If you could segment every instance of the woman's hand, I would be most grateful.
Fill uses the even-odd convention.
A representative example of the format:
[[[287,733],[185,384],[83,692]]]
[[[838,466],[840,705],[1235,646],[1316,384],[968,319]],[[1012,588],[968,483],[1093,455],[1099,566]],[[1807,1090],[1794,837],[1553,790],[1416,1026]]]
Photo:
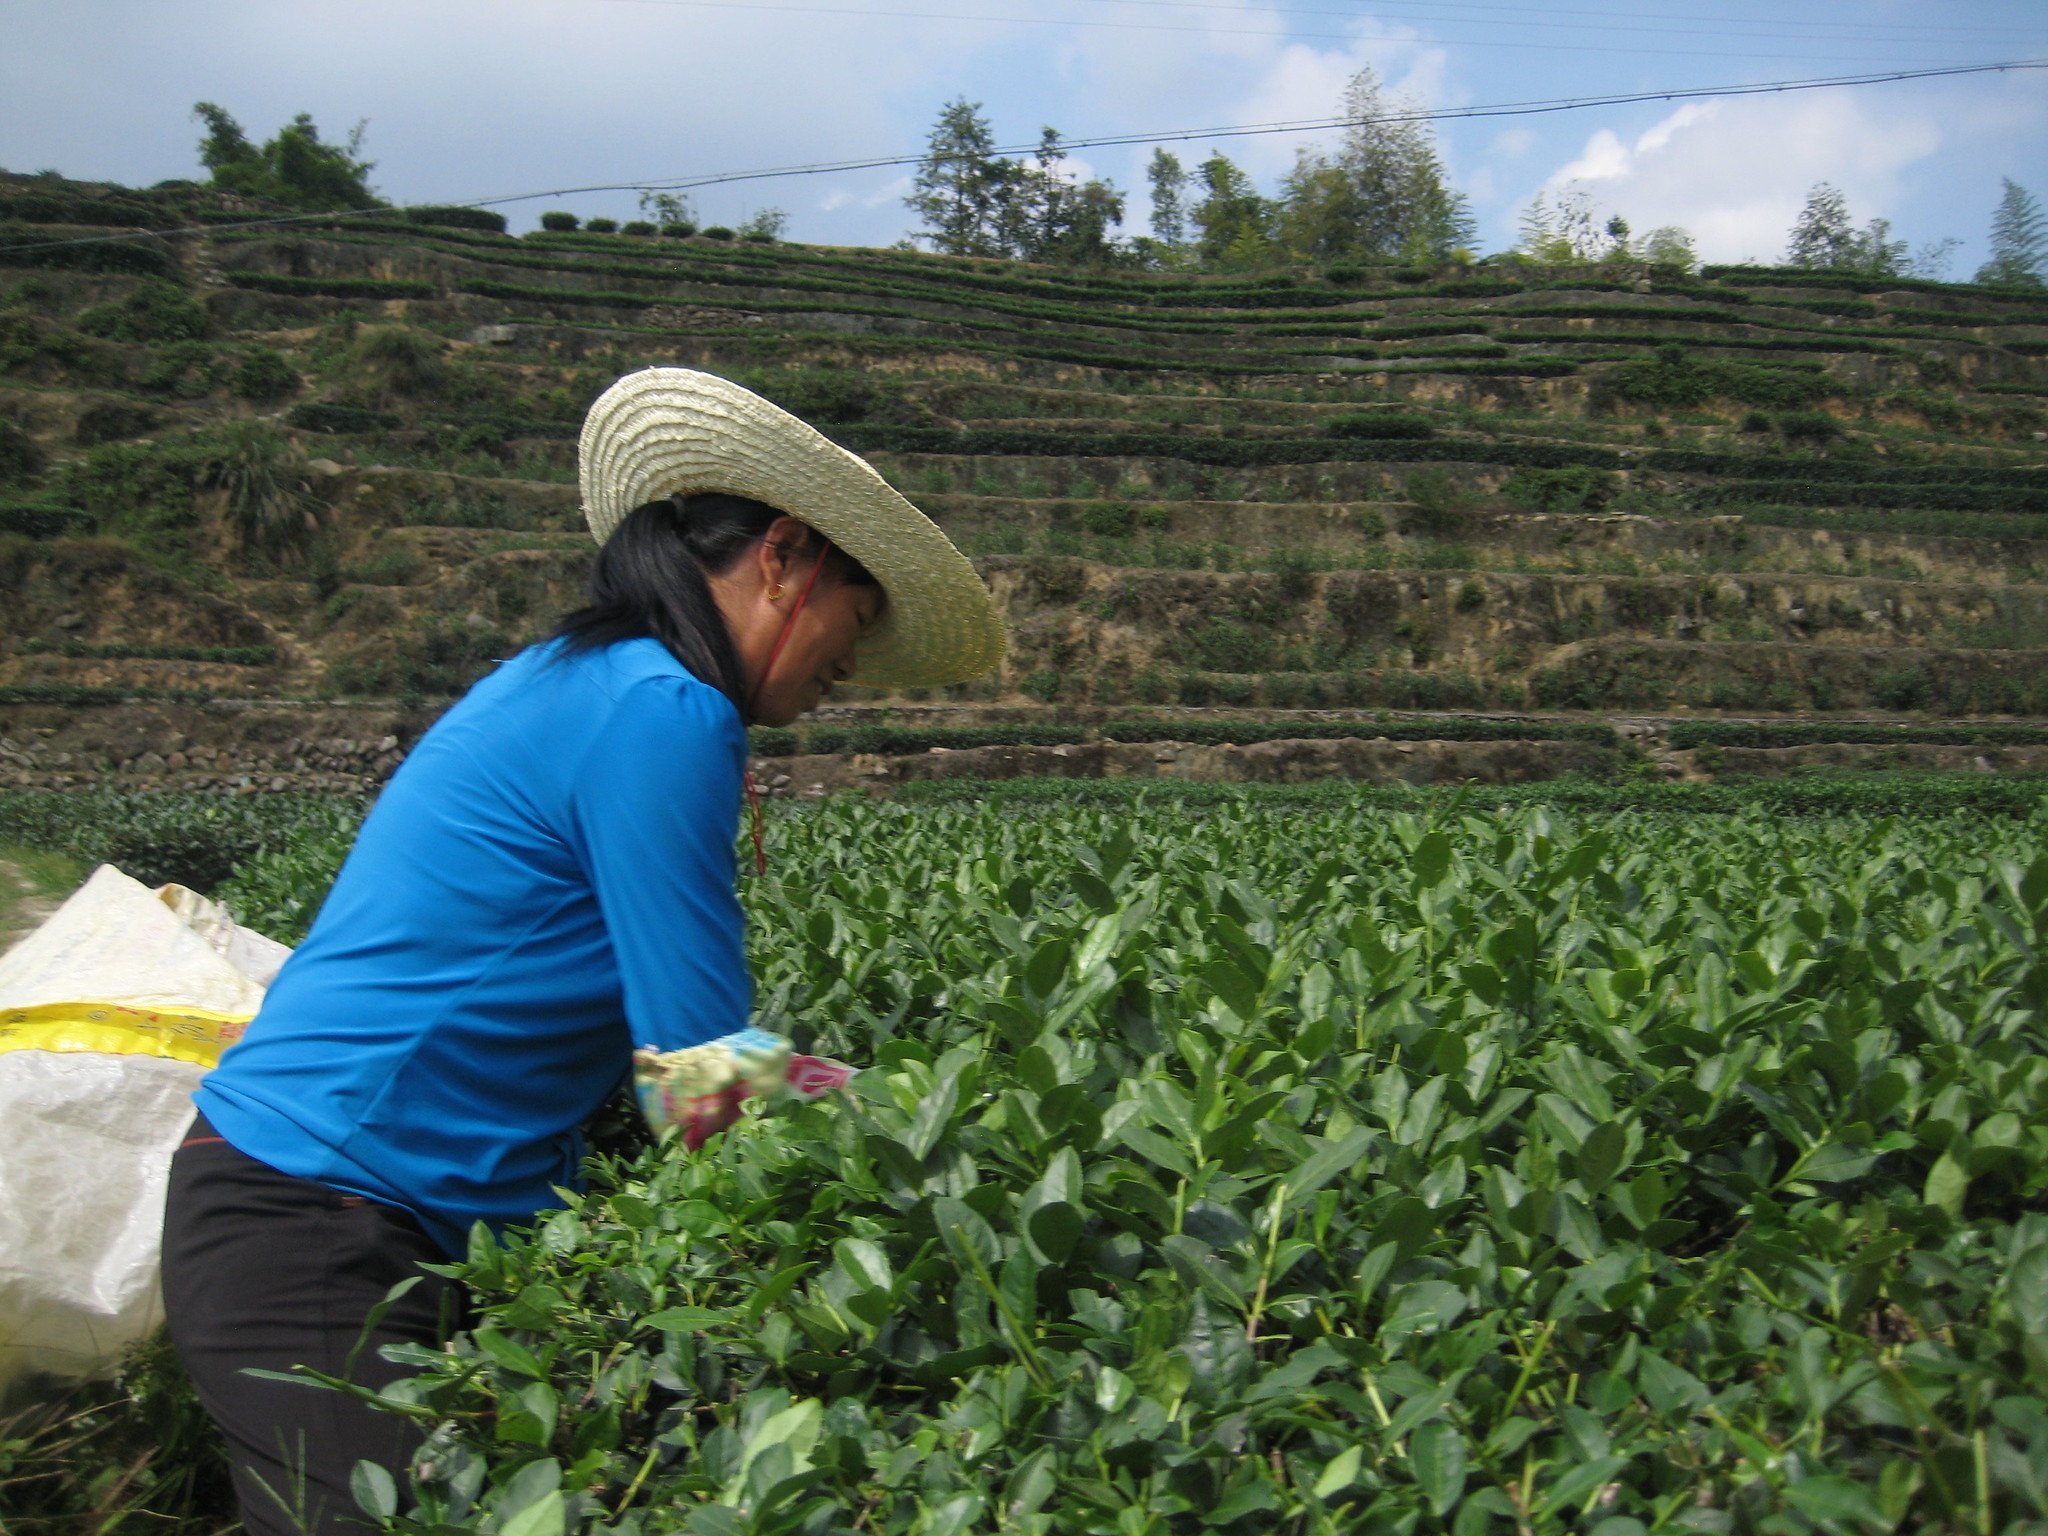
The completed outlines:
[[[683,1126],[683,1138],[686,1146],[694,1151],[712,1135],[734,1124],[740,1116],[742,1103],[751,1090],[745,1082],[735,1082],[716,1093],[697,1097],[688,1101]]]

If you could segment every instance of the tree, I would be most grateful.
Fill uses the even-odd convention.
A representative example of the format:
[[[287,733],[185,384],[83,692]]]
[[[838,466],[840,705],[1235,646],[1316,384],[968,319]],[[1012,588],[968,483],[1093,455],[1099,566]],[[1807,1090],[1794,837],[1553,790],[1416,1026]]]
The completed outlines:
[[[300,113],[260,149],[253,145],[233,117],[215,103],[195,103],[194,113],[207,127],[198,149],[213,186],[248,196],[262,197],[307,210],[367,209],[386,206],[370,189],[366,179],[374,164],[358,158],[366,122],[358,122],[343,145],[324,142],[310,114]]]
[[[783,208],[770,206],[753,213],[739,228],[737,232],[743,238],[770,241],[780,239],[787,227],[789,216]]]
[[[941,253],[974,256],[1006,255],[1004,227],[1009,185],[1016,167],[995,155],[992,130],[979,105],[958,97],[944,107],[930,134],[907,204],[926,224],[916,235]]]
[[[1923,243],[1906,265],[1908,275],[1930,281],[1946,281],[1949,269],[1962,242],[1955,236],[1946,236],[1939,239]]]
[[[210,102],[195,103],[194,114],[206,124],[208,131],[200,146],[201,162],[218,183],[223,172],[232,172],[257,163],[261,157],[240,126],[224,109]]]
[[[1518,220],[1519,235],[1516,250],[1532,259],[1541,260],[1554,237],[1554,216],[1544,192],[1540,190],[1523,209]]]
[[[1219,153],[1202,162],[1196,174],[1205,194],[1190,214],[1197,234],[1197,248],[1203,265],[1240,270],[1261,264],[1269,257],[1272,239],[1273,205],[1259,194],[1248,176],[1227,157]]]
[[[1177,157],[1162,147],[1156,147],[1147,169],[1151,191],[1150,231],[1153,239],[1169,250],[1176,250],[1185,243],[1187,232],[1187,202],[1188,174]]]
[[[1910,245],[1905,239],[1892,239],[1890,221],[1881,217],[1872,219],[1864,229],[1851,236],[1844,265],[1849,270],[1873,276],[1902,276],[1911,274]]]
[[[697,221],[693,205],[686,195],[670,191],[641,191],[638,200],[638,208],[649,220],[666,229],[687,226],[694,227]]]
[[[1976,273],[1976,282],[2040,287],[2048,277],[2048,219],[2033,196],[2009,178],[2002,178],[2002,195],[1993,216],[1990,235],[1990,260]]]
[[[1519,251],[1536,261],[1557,264],[1596,261],[1609,251],[1615,220],[1608,221],[1608,229],[1604,237],[1588,192],[1575,183],[1567,187],[1553,208],[1541,191],[1521,213]],[[1620,224],[1625,240],[1627,227],[1624,219]]]
[[[1639,253],[1643,261],[1653,266],[1668,266],[1689,273],[1697,266],[1697,252],[1689,232],[1678,226],[1661,226],[1652,230],[1643,240]]]
[[[1857,239],[1842,192],[1825,181],[1812,187],[1790,233],[1786,259],[1788,265],[1810,269],[1839,270],[1853,265],[1857,252]]]
[[[1320,265],[1383,253],[1359,250],[1363,218],[1356,188],[1341,168],[1321,154],[1305,148],[1297,151],[1296,163],[1282,179],[1279,196],[1273,207],[1276,238],[1291,258]]]
[[[1412,102],[1388,95],[1374,70],[1366,66],[1347,83],[1341,110],[1348,124],[1329,163],[1343,179],[1341,194],[1319,175],[1319,157],[1306,156],[1296,164],[1295,185],[1312,198],[1311,207],[1291,221],[1293,230],[1308,237],[1319,253],[1368,260],[1439,261],[1472,242],[1477,232],[1466,199],[1448,186],[1432,132]]]

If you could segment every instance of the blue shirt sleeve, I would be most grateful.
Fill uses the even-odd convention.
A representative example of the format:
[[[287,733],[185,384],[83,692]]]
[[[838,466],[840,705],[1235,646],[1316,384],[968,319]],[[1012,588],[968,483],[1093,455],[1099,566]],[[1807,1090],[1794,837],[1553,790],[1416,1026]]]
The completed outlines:
[[[747,1027],[751,1001],[734,851],[747,745],[737,713],[722,694],[689,680],[657,676],[640,679],[621,692],[608,721],[589,743],[573,779],[573,834],[616,955],[631,1044],[669,1050],[695,1045]]]

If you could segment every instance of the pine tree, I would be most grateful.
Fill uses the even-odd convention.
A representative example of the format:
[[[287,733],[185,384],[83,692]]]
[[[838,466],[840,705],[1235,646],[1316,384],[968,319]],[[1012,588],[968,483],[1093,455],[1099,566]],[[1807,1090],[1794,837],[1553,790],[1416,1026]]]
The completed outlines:
[[[1857,253],[1857,236],[1852,227],[1844,194],[1827,182],[1817,183],[1810,191],[1790,234],[1786,259],[1787,265],[1811,269],[1838,270],[1854,266]]]
[[[1993,216],[1990,237],[1991,259],[1976,273],[1976,282],[2039,287],[2048,279],[2048,220],[2035,198],[2010,178],[2002,178],[2002,196]]]
[[[926,155],[920,163],[907,204],[926,224],[916,235],[941,253],[970,256],[999,256],[1007,253],[1005,225],[1014,218],[1008,204],[1017,166],[994,155],[993,133],[979,105],[958,97],[944,107],[929,136]]]

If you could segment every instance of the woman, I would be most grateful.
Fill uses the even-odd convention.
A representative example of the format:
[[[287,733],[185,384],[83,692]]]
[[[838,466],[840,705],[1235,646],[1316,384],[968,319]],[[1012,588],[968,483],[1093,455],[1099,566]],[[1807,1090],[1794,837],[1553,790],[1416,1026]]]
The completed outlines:
[[[174,1161],[165,1217],[164,1286],[171,1333],[204,1405],[226,1434],[246,1526],[253,1533],[335,1529],[354,1514],[348,1479],[359,1458],[398,1468],[417,1439],[398,1418],[366,1412],[343,1394],[241,1373],[303,1365],[377,1386],[403,1373],[378,1357],[379,1344],[444,1339],[460,1301],[447,1281],[427,1276],[384,1313],[360,1351],[363,1324],[393,1285],[466,1248],[472,1227],[524,1224],[579,1178],[582,1125],[623,1082],[635,1046],[678,1050],[742,1031],[750,1009],[734,851],[750,724],[787,725],[843,681],[917,686],[974,677],[1000,659],[1003,632],[986,589],[946,538],[861,461],[737,385],[683,369],[653,369],[621,379],[592,406],[579,447],[585,514],[599,543],[588,605],[474,688],[423,737],[378,800],[307,939],[284,967],[247,1034],[195,1094],[199,1115]]]

